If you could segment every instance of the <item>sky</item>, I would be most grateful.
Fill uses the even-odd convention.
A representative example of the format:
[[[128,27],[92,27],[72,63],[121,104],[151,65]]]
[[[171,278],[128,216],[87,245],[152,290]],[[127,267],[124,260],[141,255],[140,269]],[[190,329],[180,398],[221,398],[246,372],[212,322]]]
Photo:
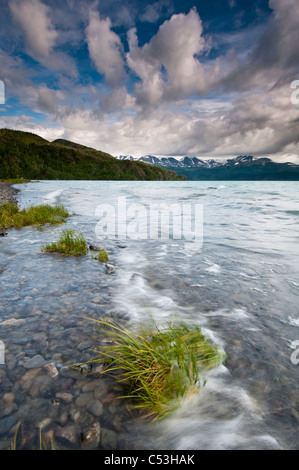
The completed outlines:
[[[196,156],[200,158],[229,158],[241,155],[265,156],[277,161],[299,161],[299,0],[156,0],[0,0],[0,127],[33,132],[51,141],[63,138],[115,155],[143,155]]]

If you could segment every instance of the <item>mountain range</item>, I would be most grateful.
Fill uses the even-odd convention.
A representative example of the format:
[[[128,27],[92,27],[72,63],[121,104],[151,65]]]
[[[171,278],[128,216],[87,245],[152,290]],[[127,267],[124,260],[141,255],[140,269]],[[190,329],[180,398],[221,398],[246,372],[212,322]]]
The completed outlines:
[[[177,174],[186,176],[188,180],[294,180],[299,180],[299,165],[290,162],[282,163],[274,162],[271,158],[248,156],[240,156],[224,160],[207,159],[205,160],[194,157],[185,156],[183,157],[163,157],[150,155],[146,155],[136,159],[148,164],[176,171]],[[121,160],[136,160],[133,156],[122,156],[116,157]]]

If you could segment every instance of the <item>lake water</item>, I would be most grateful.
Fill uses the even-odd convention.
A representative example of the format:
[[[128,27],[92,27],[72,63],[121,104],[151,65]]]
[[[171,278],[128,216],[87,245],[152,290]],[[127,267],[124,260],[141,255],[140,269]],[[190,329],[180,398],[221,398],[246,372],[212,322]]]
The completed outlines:
[[[36,380],[25,388],[25,361],[37,354],[61,367],[89,359],[97,340],[94,328],[84,317],[102,318],[105,314],[127,318],[129,322],[181,320],[198,324],[227,355],[224,365],[208,373],[206,386],[170,418],[155,424],[138,423],[125,417],[125,438],[122,429],[116,437],[115,411],[111,406],[108,414],[98,414],[102,427],[115,433],[107,444],[107,448],[153,449],[299,449],[299,367],[296,350],[299,343],[299,186],[297,182],[165,182],[44,181],[21,185],[18,199],[20,207],[46,202],[63,204],[73,216],[64,225],[39,231],[33,228],[10,231],[8,236],[0,240],[0,338],[5,347],[5,364],[0,365],[0,394],[6,395],[0,416],[0,448],[6,448],[16,423],[25,419],[29,427],[53,431],[59,437],[68,426],[78,433],[81,422],[87,427],[95,416],[80,404],[81,420],[74,421],[75,405],[62,403],[57,412],[47,402],[62,386],[77,400],[82,393],[84,377],[58,377],[56,387],[50,382],[46,391]],[[41,252],[42,245],[57,238],[63,228],[72,228],[82,232],[88,241],[102,245],[109,253],[109,262],[114,268],[105,267],[92,258],[92,253],[75,260]],[[157,218],[156,207],[180,209],[183,216],[170,218],[169,235]],[[42,367],[36,374],[46,376]],[[81,448],[74,437],[73,447]]]

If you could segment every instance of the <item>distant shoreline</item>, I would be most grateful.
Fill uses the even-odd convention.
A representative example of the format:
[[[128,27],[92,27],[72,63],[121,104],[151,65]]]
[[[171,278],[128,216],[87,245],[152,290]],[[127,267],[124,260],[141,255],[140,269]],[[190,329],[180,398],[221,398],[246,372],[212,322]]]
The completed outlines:
[[[12,203],[17,203],[16,196],[20,190],[13,188],[13,187],[10,183],[6,183],[0,182],[0,205],[3,205],[9,202]]]

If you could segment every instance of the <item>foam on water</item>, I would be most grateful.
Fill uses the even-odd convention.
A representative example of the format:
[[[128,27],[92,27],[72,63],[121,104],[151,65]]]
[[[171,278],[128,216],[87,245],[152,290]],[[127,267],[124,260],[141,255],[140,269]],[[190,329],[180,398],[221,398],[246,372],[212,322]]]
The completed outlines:
[[[59,196],[63,193],[63,189],[59,189],[54,191],[53,191],[44,196],[45,201],[50,204],[55,204],[58,202],[59,198]]]

